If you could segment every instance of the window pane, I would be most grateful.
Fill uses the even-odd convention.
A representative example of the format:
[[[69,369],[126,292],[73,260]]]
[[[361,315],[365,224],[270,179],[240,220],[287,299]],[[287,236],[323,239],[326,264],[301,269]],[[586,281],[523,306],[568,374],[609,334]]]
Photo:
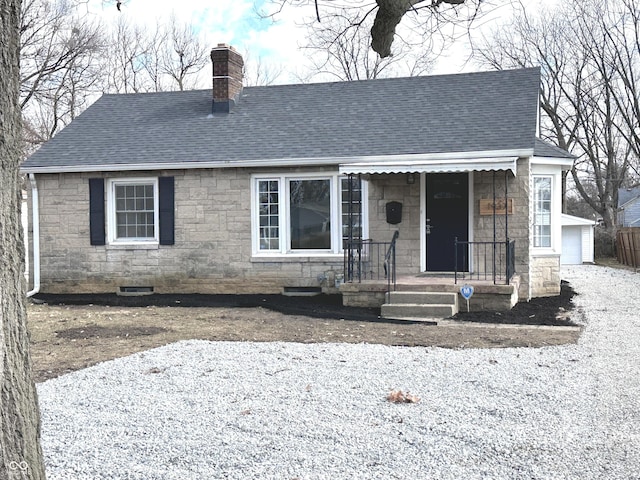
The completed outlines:
[[[116,234],[117,238],[151,239],[155,238],[154,184],[140,184],[138,185],[115,185],[115,189],[116,200],[115,204],[116,214]]]
[[[290,192],[290,223],[291,249],[331,249],[331,211],[330,182],[327,178],[322,180],[293,180],[289,182]]]
[[[534,236],[534,247],[551,247],[551,177],[535,177],[534,180]]]
[[[259,250],[276,250],[280,249],[279,232],[277,228],[267,228],[270,226],[278,226],[278,217],[279,185],[277,181],[258,181],[259,201],[259,209],[258,213],[259,219]]]
[[[349,239],[362,239],[362,182],[356,177],[350,178],[341,178],[341,196],[342,218],[342,227],[343,249]]]

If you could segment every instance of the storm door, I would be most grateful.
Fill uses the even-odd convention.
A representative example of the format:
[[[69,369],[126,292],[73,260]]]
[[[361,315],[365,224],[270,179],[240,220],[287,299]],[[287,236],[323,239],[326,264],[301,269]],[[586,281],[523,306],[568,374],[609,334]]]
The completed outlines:
[[[469,231],[469,185],[468,173],[434,173],[426,175],[426,263],[427,271],[436,272],[452,272],[455,268],[455,258],[454,243],[456,236],[459,241],[468,241]],[[467,271],[467,262],[466,258],[458,258],[458,271]]]

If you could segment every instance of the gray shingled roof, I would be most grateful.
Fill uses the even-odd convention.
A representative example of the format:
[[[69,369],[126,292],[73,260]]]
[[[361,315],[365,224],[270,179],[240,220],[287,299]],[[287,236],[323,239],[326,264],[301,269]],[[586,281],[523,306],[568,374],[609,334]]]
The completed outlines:
[[[618,191],[618,208],[623,206],[632,200],[640,196],[640,186],[634,186],[636,187],[624,188],[620,188]]]
[[[211,115],[211,90],[133,94],[112,94],[104,95],[22,164],[25,172],[48,167],[60,171],[137,165],[143,168],[162,168],[162,164],[196,166],[203,163],[222,162],[235,163],[295,159],[473,152],[509,150],[532,150],[542,148],[535,140],[540,73],[538,68],[517,70],[348,82],[256,87],[245,87],[239,103],[231,113]]]
[[[556,146],[546,142],[540,139],[535,139],[534,155],[540,157],[545,157],[575,159],[576,157],[568,152]]]

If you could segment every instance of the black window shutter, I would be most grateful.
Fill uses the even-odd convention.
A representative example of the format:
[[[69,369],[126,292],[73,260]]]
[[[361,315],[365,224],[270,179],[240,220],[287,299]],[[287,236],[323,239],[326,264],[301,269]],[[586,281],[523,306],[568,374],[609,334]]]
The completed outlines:
[[[105,245],[105,203],[104,199],[105,195],[103,178],[89,178],[90,216],[90,241],[91,245]]]
[[[174,234],[174,177],[159,177],[158,181],[159,191],[159,239],[161,245],[172,245],[175,243]]]

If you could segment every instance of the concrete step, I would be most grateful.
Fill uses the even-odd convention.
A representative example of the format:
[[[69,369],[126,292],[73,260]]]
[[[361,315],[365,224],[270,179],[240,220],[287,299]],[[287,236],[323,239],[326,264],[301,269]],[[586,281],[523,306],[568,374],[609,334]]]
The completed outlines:
[[[457,305],[458,296],[457,293],[447,292],[426,292],[404,291],[394,291],[388,293],[386,297],[386,303],[393,304],[419,304],[430,305],[434,304],[449,305]]]
[[[458,313],[457,305],[445,304],[420,304],[404,303],[400,304],[392,303],[388,303],[381,306],[381,317],[390,319],[397,318],[410,318],[414,319],[419,318],[432,319],[441,318],[447,318]]]

